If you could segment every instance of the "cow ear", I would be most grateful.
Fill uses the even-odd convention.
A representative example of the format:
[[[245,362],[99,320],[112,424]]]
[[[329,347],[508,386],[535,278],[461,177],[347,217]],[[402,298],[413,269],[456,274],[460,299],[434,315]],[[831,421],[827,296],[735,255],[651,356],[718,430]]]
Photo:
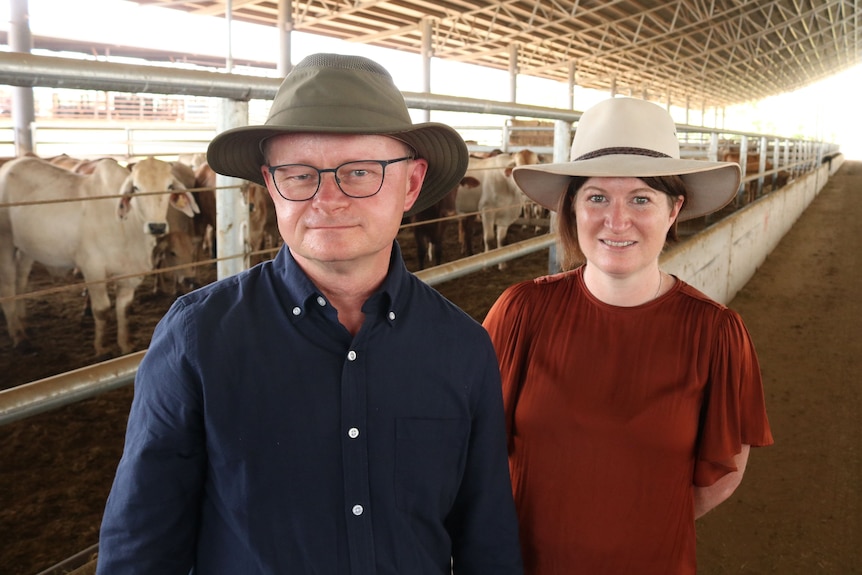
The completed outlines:
[[[178,192],[170,194],[170,205],[192,219],[196,213],[200,213],[199,206],[191,193],[186,191],[184,192]]]
[[[133,181],[132,176],[127,177],[122,186],[120,191],[121,197],[117,211],[118,216],[121,220],[125,220],[131,210],[131,196],[133,189]]]

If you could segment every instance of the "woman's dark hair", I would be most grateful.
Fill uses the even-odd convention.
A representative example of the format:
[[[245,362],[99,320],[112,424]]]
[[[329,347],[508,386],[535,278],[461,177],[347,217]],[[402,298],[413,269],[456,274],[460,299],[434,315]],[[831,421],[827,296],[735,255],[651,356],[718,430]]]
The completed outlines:
[[[574,210],[574,201],[578,191],[589,178],[584,176],[575,176],[570,179],[566,191],[561,197],[557,211],[558,218],[557,227],[559,232],[557,259],[563,271],[570,270],[584,263],[585,258],[578,242],[577,225]],[[671,208],[679,195],[684,198],[683,207],[687,198],[687,190],[682,178],[676,175],[665,176],[643,177],[638,178],[651,188],[666,194]],[[666,244],[676,242],[678,237],[676,220],[667,232]]]

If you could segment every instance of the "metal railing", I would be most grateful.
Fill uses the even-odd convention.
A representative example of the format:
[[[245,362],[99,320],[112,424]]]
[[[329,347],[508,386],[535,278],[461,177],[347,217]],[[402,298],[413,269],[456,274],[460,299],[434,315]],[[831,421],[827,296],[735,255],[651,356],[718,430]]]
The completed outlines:
[[[48,57],[17,53],[0,53],[0,83],[28,87],[36,86],[123,91],[135,93],[186,94],[246,102],[251,99],[272,99],[280,83],[279,79],[201,71]],[[0,392],[0,425],[76,401],[131,382],[142,352],[30,383]],[[572,127],[580,116],[580,112],[535,106],[429,94],[404,92],[408,107],[418,109],[528,117],[554,122],[554,160],[566,160]],[[679,133],[686,134],[686,141],[699,143],[686,148],[686,154],[714,158],[720,143],[729,138],[756,138],[792,149],[785,156],[785,166],[800,170],[819,165],[824,156],[835,152],[836,146],[807,140],[794,140],[752,133],[735,133],[703,127],[678,126]],[[419,272],[418,276],[429,283],[451,280],[506,260],[551,247],[554,237],[546,235]],[[146,131],[138,128],[125,132],[120,140],[125,153],[141,151],[136,137]],[[37,127],[37,134],[45,134],[45,130]]]

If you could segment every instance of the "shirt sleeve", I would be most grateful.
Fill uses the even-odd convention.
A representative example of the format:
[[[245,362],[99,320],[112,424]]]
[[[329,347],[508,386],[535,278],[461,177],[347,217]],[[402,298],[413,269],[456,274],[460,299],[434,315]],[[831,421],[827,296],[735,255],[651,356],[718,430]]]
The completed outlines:
[[[467,459],[463,478],[452,511],[446,521],[447,529],[453,536],[453,575],[483,575],[491,573],[502,575],[519,575],[523,572],[520,552],[517,515],[515,510],[508,465],[500,388],[500,380],[492,346],[485,337],[485,352],[475,359],[485,366],[481,379],[472,388],[473,413]]]
[[[101,528],[97,574],[188,574],[193,564],[199,509],[206,459],[199,387],[186,358],[187,342],[182,303],[176,303],[156,328],[150,346],[141,363],[135,381],[135,392],[126,432],[125,447],[106,506]]]
[[[732,462],[733,457],[740,452],[743,444],[754,446],[766,446],[774,443],[766,412],[760,367],[750,335],[738,314],[731,309],[724,309],[716,327],[718,333],[711,351],[708,381],[701,416],[701,428],[693,482],[697,486],[709,486],[726,474],[737,470]]]

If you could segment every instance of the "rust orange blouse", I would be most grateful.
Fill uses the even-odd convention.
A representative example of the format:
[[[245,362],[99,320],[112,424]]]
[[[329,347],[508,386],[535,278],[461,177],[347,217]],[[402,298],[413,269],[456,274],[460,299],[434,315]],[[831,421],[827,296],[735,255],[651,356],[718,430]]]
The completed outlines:
[[[528,575],[695,574],[696,564],[692,485],[707,486],[734,469],[732,459],[744,445],[761,446],[773,443],[765,409],[760,369],[751,339],[739,315],[679,280],[667,294],[640,306],[624,308],[603,304],[587,292],[580,269],[517,284],[504,291],[483,322],[494,343],[501,367],[509,446],[510,469],[519,517],[525,570]]]

